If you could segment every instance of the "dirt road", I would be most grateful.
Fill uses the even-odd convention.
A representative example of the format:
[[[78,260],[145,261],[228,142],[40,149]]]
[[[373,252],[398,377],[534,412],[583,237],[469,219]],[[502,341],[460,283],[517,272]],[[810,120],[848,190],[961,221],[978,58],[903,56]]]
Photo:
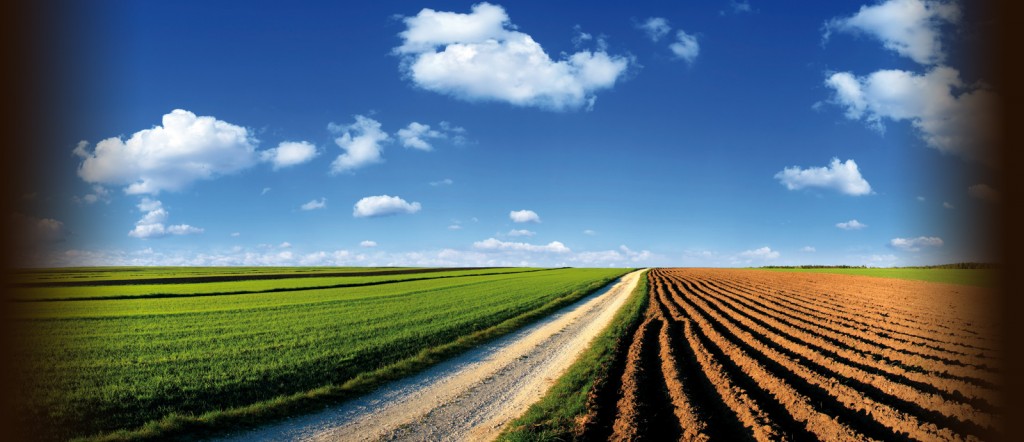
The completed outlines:
[[[429,369],[418,375],[388,384],[372,394],[315,414],[292,419],[267,427],[234,436],[228,440],[475,440],[492,440],[508,422],[517,417],[542,396],[558,376],[568,368],[596,335],[608,324],[634,288],[642,271],[636,271],[583,299],[558,311],[537,323]]]

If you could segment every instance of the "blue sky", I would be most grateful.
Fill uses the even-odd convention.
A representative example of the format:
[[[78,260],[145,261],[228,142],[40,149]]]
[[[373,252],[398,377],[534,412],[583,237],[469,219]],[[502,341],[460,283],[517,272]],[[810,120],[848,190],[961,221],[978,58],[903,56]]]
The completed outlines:
[[[986,157],[983,117],[994,94],[960,51],[973,19],[966,4],[918,0],[807,2],[798,4],[752,1],[636,2],[595,9],[590,2],[381,2],[286,5],[268,2],[94,2],[69,31],[68,88],[74,92],[46,175],[50,179],[20,214],[44,241],[33,260],[38,265],[161,264],[182,265],[389,265],[750,266],[774,264],[912,265],[987,259],[976,238],[977,216],[998,203]]]

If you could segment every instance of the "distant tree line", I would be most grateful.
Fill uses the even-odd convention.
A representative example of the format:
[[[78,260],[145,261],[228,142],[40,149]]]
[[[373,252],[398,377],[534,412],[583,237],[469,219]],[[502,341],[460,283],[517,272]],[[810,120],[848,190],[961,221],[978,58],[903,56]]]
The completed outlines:
[[[895,267],[906,269],[996,269],[1000,266],[996,263],[971,262],[956,263],[925,266],[917,266]],[[771,265],[760,267],[766,269],[848,269],[869,268],[863,265],[859,266],[843,265],[806,265],[788,266]]]
[[[934,269],[996,269],[1000,266],[996,263],[972,262],[962,262],[960,263],[944,264],[940,265],[926,266],[904,267],[907,268]]]

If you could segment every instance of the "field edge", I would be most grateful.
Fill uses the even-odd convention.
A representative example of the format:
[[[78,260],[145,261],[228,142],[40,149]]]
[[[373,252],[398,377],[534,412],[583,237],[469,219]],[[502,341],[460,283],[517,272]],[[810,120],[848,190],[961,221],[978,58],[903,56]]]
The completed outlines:
[[[632,335],[642,319],[648,303],[648,282],[647,275],[650,270],[645,270],[640,276],[636,285],[629,298],[609,324],[571,366],[558,378],[545,395],[518,418],[509,423],[498,437],[497,441],[510,442],[548,440],[577,440],[589,412],[588,403],[598,390],[609,381],[609,368],[625,355],[620,351],[622,341]]]

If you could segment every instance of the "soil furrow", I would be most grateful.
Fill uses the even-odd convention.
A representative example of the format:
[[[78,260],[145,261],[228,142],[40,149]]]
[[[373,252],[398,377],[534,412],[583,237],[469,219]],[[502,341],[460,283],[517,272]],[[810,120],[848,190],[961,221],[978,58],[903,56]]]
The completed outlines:
[[[837,378],[824,376],[806,367],[807,360],[792,358],[753,336],[710,308],[706,302],[698,296],[692,296],[687,300],[690,304],[685,307],[694,310],[694,314],[707,316],[708,326],[723,338],[724,344],[734,346],[737,353],[760,363],[775,375],[789,382],[802,392],[815,398],[820,408],[831,408],[831,413],[841,422],[864,433],[868,437],[890,440],[908,439],[908,434],[917,434],[940,440],[953,440],[961,438],[952,430],[925,423],[904,411],[867,397],[861,392],[841,382]]]
[[[926,371],[917,367],[910,367],[881,355],[862,350],[856,341],[829,332],[821,327],[800,321],[788,320],[765,304],[711,284],[702,285],[720,295],[722,300],[737,308],[745,315],[765,326],[783,333],[807,346],[812,348],[848,365],[884,377],[889,381],[910,386],[928,394],[936,394],[947,400],[969,404],[983,412],[993,412],[991,402],[994,392],[980,388],[977,381],[973,384],[962,379],[948,379],[944,372]]]
[[[697,287],[702,299],[715,314],[733,319],[738,329],[745,331],[766,346],[794,360],[800,361],[803,366],[824,377],[830,377],[860,392],[867,398],[903,411],[923,422],[929,422],[962,434],[988,438],[991,425],[990,415],[982,413],[965,404],[950,403],[938,395],[925,393],[903,384],[849,365],[844,360],[816,351],[803,342],[765,324],[754,320],[745,313],[725,304],[713,294]]]

